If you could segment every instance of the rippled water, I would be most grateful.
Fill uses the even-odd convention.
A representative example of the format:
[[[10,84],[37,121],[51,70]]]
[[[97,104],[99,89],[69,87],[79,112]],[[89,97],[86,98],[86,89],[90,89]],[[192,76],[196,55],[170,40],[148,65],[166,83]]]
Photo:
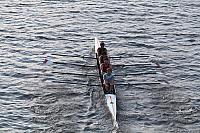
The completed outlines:
[[[36,0],[32,1],[24,0],[0,0],[0,8],[0,76],[0,132],[102,132],[112,132],[112,127],[111,118],[105,106],[103,98],[103,94],[100,87],[86,86],[78,84],[69,84],[69,82],[76,82],[83,83],[90,82],[98,84],[98,77],[91,77],[77,76],[64,74],[64,72],[83,73],[97,73],[95,68],[89,68],[69,65],[55,64],[48,66],[42,63],[46,56],[51,55],[54,61],[62,62],[95,65],[95,60],[89,59],[76,58],[54,55],[56,54],[79,55],[91,55],[94,42],[94,37],[98,37],[105,42],[110,55],[115,56],[125,56],[129,58],[119,60],[113,59],[111,64],[131,64],[144,62],[151,63],[159,62],[161,67],[156,69],[155,65],[150,66],[115,67],[115,73],[119,74],[128,73],[138,73],[152,71],[158,72],[153,74],[119,77],[116,78],[117,82],[127,82],[131,83],[144,82],[158,82],[162,84],[158,85],[122,86],[116,86],[117,92],[117,104],[119,127],[119,132],[130,133],[166,133],[168,132],[185,133],[189,132],[200,133],[200,86],[199,82],[200,68],[200,0],[136,0],[128,1],[106,0],[102,1],[98,0],[87,1],[75,0]],[[149,57],[133,57],[136,55],[145,55]]]

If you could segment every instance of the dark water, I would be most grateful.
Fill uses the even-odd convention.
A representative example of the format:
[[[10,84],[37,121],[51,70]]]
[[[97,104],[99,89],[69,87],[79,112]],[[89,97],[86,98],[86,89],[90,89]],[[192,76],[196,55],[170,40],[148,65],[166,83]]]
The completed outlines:
[[[105,41],[107,48],[111,56],[128,56],[129,58],[118,60],[112,60],[112,64],[130,64],[144,62],[151,63],[159,62],[162,68],[157,68],[153,66],[135,66],[122,68],[116,67],[114,72],[118,74],[154,71],[158,74],[151,74],[121,77],[116,78],[117,82],[127,82],[131,83],[142,82],[157,82],[161,85],[117,86],[117,97],[119,132],[128,133],[200,133],[200,127],[200,45],[200,0],[136,0],[128,1],[106,0],[102,1],[98,0],[87,1],[75,0],[37,0],[33,1],[23,0],[11,0],[13,1],[0,0],[0,7],[0,106],[0,132],[4,133],[19,132],[50,132],[54,133],[69,132],[112,132],[112,126],[111,119],[106,109],[102,92],[99,87],[91,87],[78,84],[70,84],[66,82],[76,82],[83,83],[90,82],[98,84],[98,77],[88,77],[63,74],[60,72],[87,73],[97,73],[95,68],[88,68],[76,66],[56,64],[49,66],[43,65],[42,62],[46,56],[51,55],[54,61],[83,64],[96,65],[95,61],[91,59],[74,58],[70,57],[52,55],[56,54],[79,55],[90,55],[92,51],[91,49],[94,44],[94,38],[96,36]],[[135,55],[144,55],[148,55],[148,58],[140,57],[132,57]]]

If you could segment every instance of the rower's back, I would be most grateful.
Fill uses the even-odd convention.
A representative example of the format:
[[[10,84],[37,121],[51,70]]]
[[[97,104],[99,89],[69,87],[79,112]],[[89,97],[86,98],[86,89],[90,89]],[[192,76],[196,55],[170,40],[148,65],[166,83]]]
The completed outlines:
[[[104,86],[104,92],[107,94],[115,94],[114,81],[115,79],[113,74],[112,73],[112,69],[110,68],[108,68],[106,73],[104,74],[103,75],[104,84],[105,88]]]
[[[100,65],[102,62],[103,64],[105,60],[108,60],[110,63],[109,58],[107,55],[108,54],[104,54],[100,56],[99,57]],[[105,52],[104,51],[104,53],[105,53]]]
[[[100,46],[97,50],[98,56],[100,56],[106,53],[107,55],[107,49],[103,46],[105,46],[104,42],[102,42],[101,41]]]
[[[109,60],[104,60],[104,63],[101,63],[100,66],[101,71],[103,74],[106,73],[108,68],[112,69],[112,65],[110,64]]]

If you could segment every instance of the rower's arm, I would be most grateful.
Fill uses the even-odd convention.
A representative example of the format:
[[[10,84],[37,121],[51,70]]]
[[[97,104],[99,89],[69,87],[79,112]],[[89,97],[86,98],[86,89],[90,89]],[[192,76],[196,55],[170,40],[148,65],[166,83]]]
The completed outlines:
[[[114,78],[114,74],[111,81],[111,84],[114,84],[115,76]]]

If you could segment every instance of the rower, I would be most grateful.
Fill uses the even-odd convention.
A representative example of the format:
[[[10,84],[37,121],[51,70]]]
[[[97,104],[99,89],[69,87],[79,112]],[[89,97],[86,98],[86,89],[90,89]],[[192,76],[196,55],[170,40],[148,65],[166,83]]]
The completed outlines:
[[[99,59],[100,63],[104,63],[104,60],[108,60],[109,62],[109,59],[107,55],[107,52],[104,51],[100,57],[99,55]]]
[[[97,49],[98,55],[99,56],[103,54],[103,52],[106,52],[107,55],[107,49],[103,47],[105,46],[104,42],[101,42],[100,45],[101,46]]]
[[[105,90],[107,93],[115,91],[114,90],[114,75],[112,73],[112,69],[110,68],[108,68],[107,71],[103,76],[104,83],[105,87]]]
[[[100,68],[102,72],[102,74],[106,73],[108,68],[112,69],[112,65],[110,64],[109,60],[104,60],[103,63],[100,64]]]

